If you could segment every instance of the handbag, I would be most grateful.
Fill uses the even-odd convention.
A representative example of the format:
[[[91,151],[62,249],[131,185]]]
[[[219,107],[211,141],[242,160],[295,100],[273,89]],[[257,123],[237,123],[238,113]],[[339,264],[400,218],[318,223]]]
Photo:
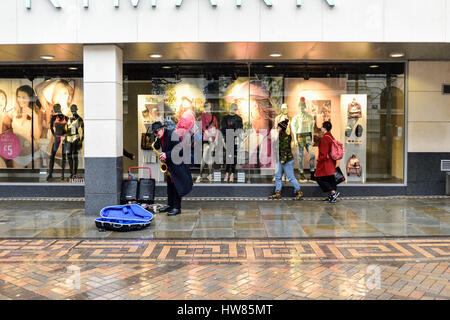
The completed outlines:
[[[141,136],[141,149],[146,150],[150,150],[153,148],[151,147],[152,141],[152,134],[150,133],[149,132],[150,127],[148,127],[146,133],[142,133]]]
[[[345,181],[345,178],[340,168],[341,167],[336,167],[335,170],[335,176],[336,184],[339,184]]]

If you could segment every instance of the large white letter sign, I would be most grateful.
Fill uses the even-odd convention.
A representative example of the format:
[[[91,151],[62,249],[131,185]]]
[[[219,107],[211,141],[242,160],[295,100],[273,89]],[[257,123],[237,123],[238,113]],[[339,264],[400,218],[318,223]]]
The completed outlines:
[[[326,1],[330,7],[336,6],[335,5],[335,4],[334,0],[326,0]],[[296,5],[299,6],[303,5],[302,4],[302,0],[297,0],[297,1]]]
[[[49,0],[54,7],[58,9],[62,8],[61,7],[61,6],[58,1],[59,0]],[[25,0],[25,5],[26,9],[31,9],[31,0]]]
[[[174,4],[178,7],[181,7],[183,0],[176,0],[176,4]],[[217,6],[217,0],[210,0],[210,4],[213,6]]]

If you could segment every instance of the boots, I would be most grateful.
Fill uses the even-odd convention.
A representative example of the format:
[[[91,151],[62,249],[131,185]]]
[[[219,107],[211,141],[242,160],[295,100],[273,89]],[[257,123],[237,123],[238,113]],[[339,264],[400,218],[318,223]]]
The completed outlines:
[[[299,190],[295,193],[294,200],[301,200],[303,197],[303,192],[300,190]]]
[[[224,180],[224,182],[228,182],[228,178],[229,174],[228,171],[225,175]]]
[[[268,197],[270,199],[281,199],[281,193],[280,191],[276,191],[274,194]]]
[[[234,182],[234,173],[231,173],[229,177],[229,182]]]

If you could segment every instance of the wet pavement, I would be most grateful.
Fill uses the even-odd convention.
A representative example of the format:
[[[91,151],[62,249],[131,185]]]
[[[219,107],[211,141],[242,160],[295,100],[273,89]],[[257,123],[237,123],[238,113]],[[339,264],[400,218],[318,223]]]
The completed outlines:
[[[95,216],[85,216],[82,201],[0,201],[0,300],[250,300],[339,300],[343,299],[398,300],[450,300],[450,197],[385,197],[380,198],[341,198],[337,204],[326,204],[317,199],[269,201],[262,199],[258,201],[206,201],[194,200],[184,201],[182,215],[168,217],[164,214],[156,214],[150,228],[133,232],[100,232],[94,225]]]
[[[79,238],[114,239],[124,238],[147,239],[200,239],[237,238],[241,239],[282,238],[355,237],[449,236],[450,234],[450,197],[441,197],[397,197],[343,198],[334,204],[324,203],[319,199],[313,198],[300,201],[284,200],[276,200],[268,201],[264,199],[249,201],[236,200],[218,201],[184,200],[181,215],[169,217],[164,213],[155,214],[150,227],[139,231],[125,232],[99,231],[95,225],[95,216],[85,215],[83,201],[0,201],[0,238],[62,238],[66,239]],[[158,200],[156,204],[164,204],[164,200]]]

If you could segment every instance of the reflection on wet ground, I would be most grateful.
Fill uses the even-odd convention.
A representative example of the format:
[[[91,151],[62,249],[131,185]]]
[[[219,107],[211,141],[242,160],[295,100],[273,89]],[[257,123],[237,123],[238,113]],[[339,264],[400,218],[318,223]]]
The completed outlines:
[[[150,227],[140,231],[122,232],[99,231],[94,224],[95,216],[85,215],[83,201],[60,202],[56,201],[1,201],[0,206],[0,238],[100,238],[108,239],[121,238],[155,239],[176,238],[206,238],[210,239],[227,238],[273,238],[348,237],[376,237],[441,236],[450,235],[450,197],[405,197],[403,198],[361,198],[341,199],[335,204],[324,203],[316,199],[308,199],[296,202],[287,200],[277,201],[205,201],[190,200],[183,202],[182,214],[171,217],[161,213],[156,213]]]

